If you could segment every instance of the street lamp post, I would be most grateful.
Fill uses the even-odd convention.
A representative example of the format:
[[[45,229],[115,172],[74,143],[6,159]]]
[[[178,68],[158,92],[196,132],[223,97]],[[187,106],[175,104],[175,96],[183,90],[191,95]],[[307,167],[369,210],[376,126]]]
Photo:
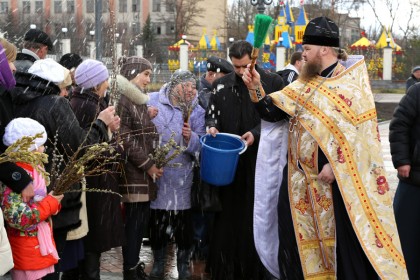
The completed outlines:
[[[183,70],[188,70],[188,45],[186,42],[187,37],[186,35],[182,35],[183,42],[180,45],[179,57],[180,65],[180,69]]]
[[[90,30],[89,33],[91,40],[89,43],[89,56],[91,59],[95,59],[96,58],[96,54],[95,39],[95,32],[94,30]]]
[[[229,41],[227,49],[227,61],[231,62],[231,60],[229,56],[229,50],[234,41],[234,38],[232,37],[230,37],[228,41]]]
[[[30,29],[36,29],[36,25],[34,24],[30,24]]]
[[[63,27],[61,31],[62,31],[62,35],[61,46],[62,55],[66,54],[71,52],[71,48],[70,39],[66,37],[68,30],[66,27]]]
[[[96,45],[95,52],[95,56],[97,60],[101,61],[102,59],[102,9],[102,0],[95,0],[95,32],[96,36],[95,47]]]
[[[263,14],[265,10],[265,5],[271,5],[273,1],[274,0],[251,0],[251,5],[256,6],[257,6],[257,9],[258,13]]]

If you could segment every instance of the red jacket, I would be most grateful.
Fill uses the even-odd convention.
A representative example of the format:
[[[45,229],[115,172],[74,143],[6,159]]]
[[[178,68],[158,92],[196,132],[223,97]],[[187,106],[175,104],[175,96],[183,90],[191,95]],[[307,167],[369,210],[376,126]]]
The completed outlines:
[[[37,224],[48,219],[52,215],[56,214],[60,209],[60,204],[55,198],[49,195],[45,196],[42,200],[36,203],[32,201],[27,203],[23,203],[21,194],[13,192],[10,188],[6,188],[2,195],[1,204],[7,225],[7,232],[12,250],[13,258],[15,264],[14,269],[21,270],[36,270],[46,268],[58,262],[51,254],[42,257],[40,252],[37,234],[38,231]],[[44,184],[43,186],[45,189],[45,183],[39,174],[34,169],[29,166],[20,164],[34,179],[34,184]],[[50,223],[51,239],[52,237],[52,231]],[[54,247],[55,244],[53,239]]]

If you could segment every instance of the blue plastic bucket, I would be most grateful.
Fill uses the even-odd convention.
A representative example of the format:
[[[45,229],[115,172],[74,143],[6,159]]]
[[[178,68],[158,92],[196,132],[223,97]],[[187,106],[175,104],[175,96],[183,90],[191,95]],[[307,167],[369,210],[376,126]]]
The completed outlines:
[[[209,134],[203,136],[199,139],[202,144],[200,166],[200,174],[202,180],[212,185],[219,186],[227,185],[233,182],[239,157],[246,149],[246,146],[243,140],[237,135],[225,133],[218,133],[215,138]]]

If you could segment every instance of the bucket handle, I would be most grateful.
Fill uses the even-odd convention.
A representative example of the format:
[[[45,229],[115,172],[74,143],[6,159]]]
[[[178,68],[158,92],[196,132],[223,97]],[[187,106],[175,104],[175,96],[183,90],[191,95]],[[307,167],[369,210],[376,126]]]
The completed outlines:
[[[248,146],[246,141],[242,139],[239,139],[244,142],[244,146],[245,145],[243,150],[239,152],[239,155],[243,154],[247,149]]]
[[[243,142],[244,143],[244,147],[239,153],[239,155],[243,154],[247,149],[248,145],[247,147],[247,142],[238,135],[229,133],[219,133],[222,134],[230,136],[237,138]]]

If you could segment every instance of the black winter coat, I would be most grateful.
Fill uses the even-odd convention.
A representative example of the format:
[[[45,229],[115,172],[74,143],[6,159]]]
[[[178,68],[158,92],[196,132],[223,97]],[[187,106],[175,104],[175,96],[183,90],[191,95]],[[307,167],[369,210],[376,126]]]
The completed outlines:
[[[206,113],[206,126],[217,128],[220,132],[224,132],[242,135],[247,131],[251,131],[255,138],[255,142],[252,146],[257,148],[260,134],[260,118],[255,106],[251,101],[249,95],[248,90],[242,80],[235,72],[232,72],[215,81],[212,86],[217,92],[211,95]],[[272,73],[268,73],[256,66],[256,68],[261,77],[261,82],[266,93],[267,94],[277,91],[283,88],[283,82],[280,76]]]
[[[120,197],[114,194],[98,192],[86,192],[86,204],[87,210],[89,231],[85,239],[85,250],[89,252],[101,253],[122,245],[124,240],[122,215],[120,204]],[[97,116],[100,111],[104,110],[107,106],[106,102],[96,94],[90,91],[84,91],[80,94],[80,88],[76,88],[73,92],[70,102],[72,108],[79,122],[82,127],[88,129]],[[96,176],[86,177],[86,187],[89,188],[108,190],[119,193],[117,166],[110,164],[108,167],[111,172]]]
[[[406,84],[406,93],[407,93],[410,87],[415,84],[419,82],[420,82],[420,79],[417,79],[413,74],[407,79]]]
[[[389,137],[392,159],[395,169],[403,165],[411,165],[411,169],[409,178],[399,178],[401,181],[420,186],[420,82],[411,87],[405,96],[401,100],[395,111],[389,127]]]
[[[205,79],[206,74],[205,74],[200,77],[200,85],[199,89],[198,94],[199,105],[205,110],[207,109],[210,97],[211,93],[212,95],[213,88],[211,84]]]
[[[15,74],[16,86],[11,92],[14,108],[14,117],[28,117],[38,121],[45,127],[48,136],[46,153],[49,155],[49,162],[51,162],[52,156],[52,149],[47,147],[53,146],[55,136],[57,133],[57,146],[63,155],[72,155],[83,141],[86,137],[86,144],[91,144],[108,140],[106,125],[101,121],[97,120],[92,128],[87,133],[79,124],[73,112],[67,99],[59,96],[60,90],[56,85],[48,81],[28,73],[18,72]],[[77,228],[80,224],[79,214],[81,206],[80,198],[81,193],[77,192],[75,193],[66,193],[61,203],[62,207],[58,215],[52,216],[54,230],[61,230],[66,231]],[[46,170],[50,172],[50,165],[46,165]],[[79,185],[73,187],[79,188]]]
[[[17,53],[17,55],[16,59],[14,63],[15,66],[17,71],[22,72],[27,72],[28,70],[34,63],[37,59],[33,56],[32,55],[20,52],[21,53]]]
[[[233,72],[213,82],[213,88],[217,91],[210,96],[210,101],[206,111],[206,126],[215,127],[221,132],[232,133],[240,136],[249,131],[254,135],[255,141],[239,158],[237,169],[234,181],[231,185],[220,187],[219,195],[223,211],[215,213],[213,233],[209,256],[209,267],[213,279],[263,279],[264,269],[255,248],[253,232],[253,216],[255,169],[261,126],[260,117],[251,100],[247,89],[241,78]],[[284,87],[280,75],[265,72],[257,67],[256,69],[260,74],[263,87],[266,93],[277,91]]]

